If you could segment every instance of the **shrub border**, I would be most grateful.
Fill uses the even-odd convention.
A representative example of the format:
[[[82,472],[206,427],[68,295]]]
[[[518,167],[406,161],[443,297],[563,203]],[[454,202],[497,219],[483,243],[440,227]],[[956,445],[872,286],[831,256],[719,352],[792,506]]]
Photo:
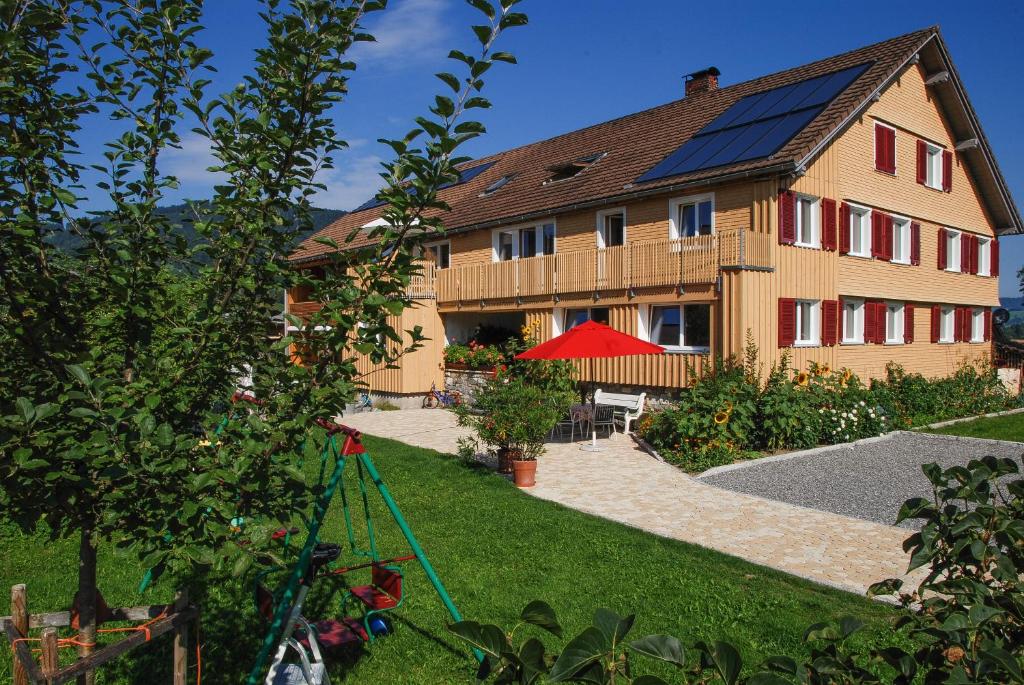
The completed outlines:
[[[991,418],[1024,413],[1024,407],[1018,408],[968,417],[952,419],[923,426],[913,428],[912,431],[919,431],[927,429],[936,429],[962,423],[969,422],[983,418]]]

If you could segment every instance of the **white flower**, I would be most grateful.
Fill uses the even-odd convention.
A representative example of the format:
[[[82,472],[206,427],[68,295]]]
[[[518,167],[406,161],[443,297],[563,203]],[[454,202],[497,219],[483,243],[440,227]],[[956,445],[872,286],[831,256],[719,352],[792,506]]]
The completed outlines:
[[[865,401],[862,400],[859,402],[860,406],[866,406],[866,405]]]

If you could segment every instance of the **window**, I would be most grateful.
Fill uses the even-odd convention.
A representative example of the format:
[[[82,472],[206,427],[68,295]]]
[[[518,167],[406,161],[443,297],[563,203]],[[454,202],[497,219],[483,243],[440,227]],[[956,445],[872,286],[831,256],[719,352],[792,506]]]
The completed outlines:
[[[860,344],[864,343],[864,304],[863,300],[855,300],[843,299],[843,306],[842,314],[843,322],[843,335],[842,342],[845,344]]]
[[[988,276],[992,275],[991,262],[991,239],[978,237],[977,242],[977,275]]]
[[[961,272],[961,232],[947,228],[945,232],[946,256],[946,265],[945,270],[953,272]]]
[[[496,192],[514,178],[514,175],[505,175],[488,186],[480,195],[480,197],[486,197]]]
[[[424,254],[434,262],[435,266],[439,269],[446,269],[450,267],[450,241],[441,241],[443,242],[429,243],[424,245]]]
[[[507,261],[515,259],[533,257],[541,254],[546,255],[554,254],[556,246],[556,229],[554,223],[549,222],[541,224],[512,229],[502,229],[495,231],[492,235],[492,261]]]
[[[642,337],[671,351],[704,352],[710,350],[710,305],[706,304],[668,305],[651,305],[646,312],[643,306],[640,311],[641,320],[640,327]]]
[[[850,206],[850,233],[849,254],[864,257],[871,257],[871,242],[870,217],[870,210],[860,207]]]
[[[796,245],[816,248],[820,247],[820,229],[819,225],[821,213],[819,207],[819,199],[811,197],[798,195],[796,201]]]
[[[975,308],[971,310],[971,333],[970,342],[984,342],[985,338],[985,313],[983,309]]]
[[[943,187],[942,152],[942,148],[930,143],[925,142],[925,185],[932,188],[941,190]]]
[[[795,346],[815,346],[819,344],[820,318],[820,301],[796,300],[795,341]]]
[[[911,223],[909,219],[901,217],[892,217],[893,225],[892,240],[893,240],[891,261],[896,263],[907,264],[911,264]]]
[[[602,152],[582,157],[572,161],[548,167],[548,171],[552,174],[544,184],[560,181],[567,180],[576,176],[601,159],[607,154]]]
[[[713,194],[680,198],[670,200],[670,239],[686,238],[701,235],[712,235],[714,228],[714,198]]]
[[[903,304],[895,302],[887,302],[885,313],[886,318],[885,323],[885,344],[902,344],[905,342],[904,335],[905,313]]]
[[[876,122],[875,127],[875,168],[880,171],[890,174],[896,174],[896,153],[895,138],[896,132],[894,128]]]
[[[609,322],[609,309],[606,307],[594,307],[592,308],[572,308],[564,310],[564,315],[562,319],[562,327],[561,332],[566,332],[574,327],[587,321],[593,321],[607,325]]]
[[[948,343],[954,342],[955,332],[955,309],[951,306],[943,306],[940,310],[939,342]]]
[[[625,217],[625,209],[620,208],[597,212],[597,244],[598,248],[614,247],[624,245],[626,236]]]

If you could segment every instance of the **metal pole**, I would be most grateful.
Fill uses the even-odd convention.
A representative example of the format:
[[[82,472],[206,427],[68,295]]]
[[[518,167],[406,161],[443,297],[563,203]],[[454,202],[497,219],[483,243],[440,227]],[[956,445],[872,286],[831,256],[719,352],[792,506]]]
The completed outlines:
[[[380,493],[383,499],[432,585],[454,621],[458,622],[463,620],[461,615],[440,579],[419,544],[413,532],[407,523],[386,485],[375,468],[369,454],[365,452],[357,455],[358,460],[365,466],[368,474]],[[484,656],[480,650],[473,648],[473,654],[482,663]]]

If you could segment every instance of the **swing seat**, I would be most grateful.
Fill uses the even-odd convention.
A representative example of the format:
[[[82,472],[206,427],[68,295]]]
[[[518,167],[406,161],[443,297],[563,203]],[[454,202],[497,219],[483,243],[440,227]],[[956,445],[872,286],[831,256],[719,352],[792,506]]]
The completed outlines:
[[[368,637],[362,624],[355,618],[345,617],[339,620],[326,619],[313,624],[316,631],[316,638],[319,645],[326,650],[334,650],[364,643],[368,641]],[[303,645],[308,647],[308,636],[304,636],[299,640]]]
[[[350,589],[350,594],[364,604],[368,610],[378,611],[396,608],[402,602],[403,577],[399,568],[379,565],[374,565],[372,568],[370,585],[354,587]]]

